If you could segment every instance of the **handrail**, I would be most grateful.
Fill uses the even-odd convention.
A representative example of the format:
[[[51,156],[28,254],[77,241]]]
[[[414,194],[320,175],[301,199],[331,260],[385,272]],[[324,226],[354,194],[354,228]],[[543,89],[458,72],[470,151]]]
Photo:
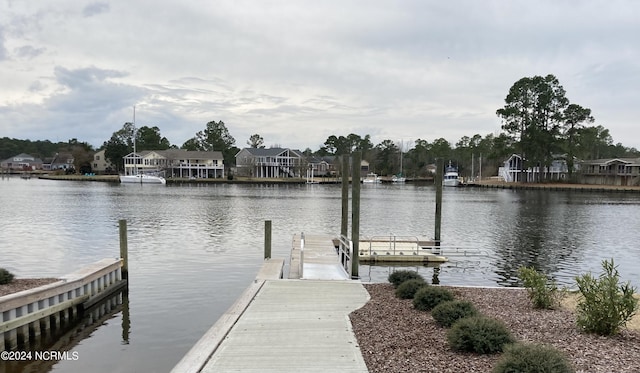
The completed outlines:
[[[399,236],[392,234],[388,236],[373,236],[361,241],[369,241],[369,256],[373,251],[373,243],[376,242],[385,243],[389,242],[388,251],[389,253],[395,255],[397,251],[407,251],[409,250],[414,251],[417,253],[421,248],[419,244],[421,240],[416,236]],[[398,243],[413,244],[409,247],[404,246],[404,250],[398,249]]]
[[[353,253],[353,242],[347,237],[340,235],[338,239],[339,244],[336,250],[339,256],[340,263],[347,273],[350,279],[352,275],[352,271],[351,260]]]
[[[301,232],[300,247],[300,251],[299,270],[299,278],[303,278],[304,258],[304,245],[305,239],[304,232]]]

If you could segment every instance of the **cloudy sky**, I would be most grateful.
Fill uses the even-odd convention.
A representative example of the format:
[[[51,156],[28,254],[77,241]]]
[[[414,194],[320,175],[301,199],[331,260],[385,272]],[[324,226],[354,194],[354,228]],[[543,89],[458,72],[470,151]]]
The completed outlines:
[[[553,73],[564,87],[570,101],[592,109],[597,124],[609,129],[615,142],[640,149],[640,131],[635,127],[640,114],[640,1],[545,1],[470,0],[466,1],[388,0],[259,1],[135,0],[92,1],[70,0],[0,0],[0,137],[36,140],[66,141],[73,138],[99,146],[131,119],[135,104],[137,126],[157,126],[172,144],[181,145],[212,121],[223,121],[241,148],[252,134],[259,133],[268,145],[317,150],[330,135],[370,134],[374,145],[386,139],[407,142],[445,138],[453,144],[466,135],[498,133],[501,123],[495,113],[502,105],[510,87],[520,78]]]

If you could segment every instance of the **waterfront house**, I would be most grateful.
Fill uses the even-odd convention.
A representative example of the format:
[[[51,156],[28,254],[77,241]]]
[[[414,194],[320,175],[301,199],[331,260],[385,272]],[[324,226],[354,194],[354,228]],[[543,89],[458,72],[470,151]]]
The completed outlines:
[[[536,182],[540,180],[553,181],[562,181],[567,179],[568,171],[568,167],[566,162],[565,155],[554,155],[550,167],[529,166],[524,171],[523,177],[523,160],[521,156],[517,154],[512,154],[508,159],[504,161],[503,166],[499,167],[498,176],[508,182]],[[574,173],[578,171],[578,162],[575,162]]]
[[[48,171],[63,170],[65,171],[74,169],[74,164],[75,160],[72,154],[62,152],[64,153],[57,153],[51,158],[46,159],[43,163],[43,169]]]
[[[315,176],[321,176],[325,177],[337,175],[336,160],[336,156],[328,156],[320,157],[312,156],[307,159],[308,164],[307,169],[312,169]]]
[[[43,162],[42,160],[26,153],[22,153],[1,161],[0,163],[0,167],[2,170],[17,171],[26,171],[41,170],[43,167]]]
[[[631,186],[636,186],[640,185],[640,158],[610,158],[606,159],[589,160],[581,162],[581,170],[580,174],[581,182],[585,184],[608,185]]]
[[[116,169],[111,162],[106,159],[105,155],[105,151],[104,149],[95,153],[93,157],[92,168],[92,172],[99,174],[103,174],[112,172]]]
[[[236,153],[236,171],[239,176],[244,176],[258,178],[297,178],[301,177],[303,167],[306,171],[306,165],[303,165],[303,154],[298,150],[286,148],[245,148]]]
[[[125,175],[132,175],[138,173],[156,173],[163,172],[166,177],[189,178],[219,178],[224,177],[224,166],[222,153],[218,151],[190,151],[178,149],[170,149],[166,150],[147,150],[128,154],[124,158]]]

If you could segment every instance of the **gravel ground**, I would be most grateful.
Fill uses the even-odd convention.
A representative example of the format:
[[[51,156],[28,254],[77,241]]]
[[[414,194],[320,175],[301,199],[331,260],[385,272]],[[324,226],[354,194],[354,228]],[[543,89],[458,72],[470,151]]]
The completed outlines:
[[[484,355],[455,352],[449,349],[446,340],[446,329],[437,325],[429,313],[414,310],[411,300],[403,300],[396,298],[391,284],[365,284],[371,296],[370,302],[350,315],[351,322],[365,361],[370,372],[440,372],[490,372],[501,355]],[[464,288],[450,287],[456,298],[471,301],[482,314],[503,320],[518,341],[543,343],[561,350],[572,363],[576,371],[593,373],[606,372],[640,372],[640,330],[623,330],[618,336],[604,337],[579,332],[575,323],[575,314],[567,308],[552,310],[533,310],[524,289],[512,289]]]
[[[59,280],[52,278],[41,278],[39,279],[15,279],[9,284],[0,285],[0,296],[2,296],[29,289],[37,287],[48,284]]]

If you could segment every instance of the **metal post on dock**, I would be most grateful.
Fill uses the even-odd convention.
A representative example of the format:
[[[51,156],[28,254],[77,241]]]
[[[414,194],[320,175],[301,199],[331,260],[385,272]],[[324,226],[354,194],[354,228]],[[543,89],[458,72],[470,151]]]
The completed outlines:
[[[436,160],[436,175],[435,179],[436,195],[435,220],[435,230],[434,235],[435,245],[437,248],[437,253],[439,253],[439,250],[441,238],[441,228],[442,206],[443,183],[444,169],[444,160],[440,158]]]
[[[121,276],[123,280],[128,280],[128,252],[127,229],[127,223],[126,219],[120,219],[119,222],[119,229],[120,251],[120,256],[123,261],[121,272]]]
[[[348,234],[348,207],[349,179],[349,159],[348,155],[341,155],[342,163],[342,171],[341,175],[342,179],[342,210],[341,231],[341,235],[346,238]]]
[[[352,256],[352,271],[351,275],[352,279],[359,279],[359,234],[360,212],[360,180],[361,158],[361,152],[354,152],[352,155],[352,232],[353,250],[351,254]]]
[[[269,220],[265,220],[264,244],[264,259],[270,259],[271,257],[272,239],[272,222]]]

